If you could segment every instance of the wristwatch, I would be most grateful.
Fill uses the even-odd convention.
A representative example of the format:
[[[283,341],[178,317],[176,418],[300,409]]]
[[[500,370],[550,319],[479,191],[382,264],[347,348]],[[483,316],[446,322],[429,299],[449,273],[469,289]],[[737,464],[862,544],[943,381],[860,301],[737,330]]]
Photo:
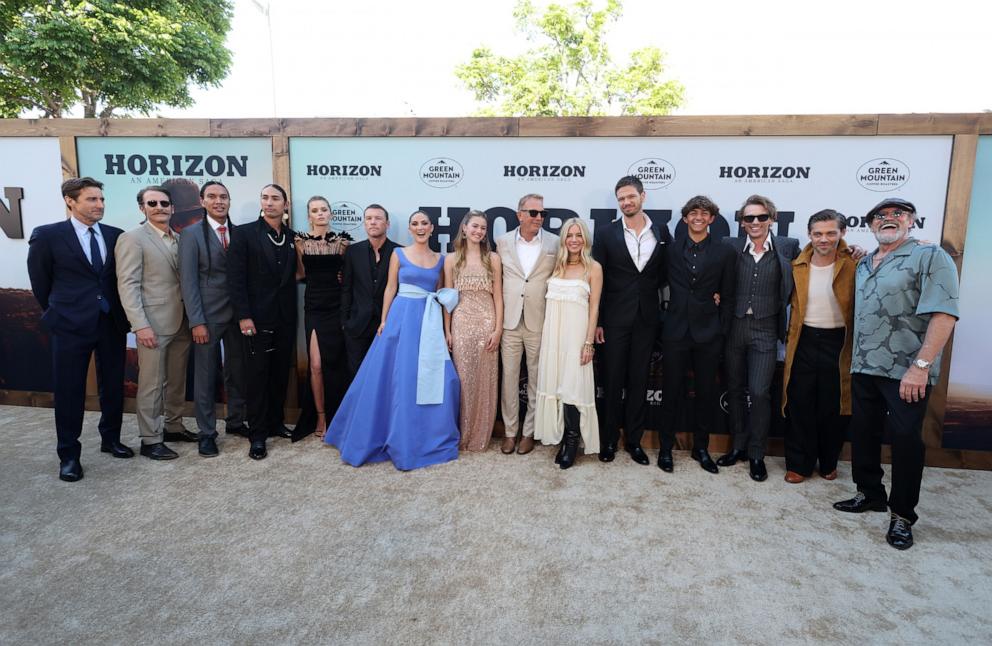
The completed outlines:
[[[923,370],[928,370],[932,363],[933,362],[922,360],[924,359],[916,358],[913,363],[914,366]]]

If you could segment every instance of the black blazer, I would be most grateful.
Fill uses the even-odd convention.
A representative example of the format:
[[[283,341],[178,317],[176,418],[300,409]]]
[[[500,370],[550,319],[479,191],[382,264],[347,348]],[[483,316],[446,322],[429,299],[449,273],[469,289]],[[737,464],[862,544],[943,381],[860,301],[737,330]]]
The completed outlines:
[[[736,282],[736,259],[733,249],[710,236],[703,265],[697,270],[697,281],[695,285],[689,285],[689,274],[684,255],[689,239],[688,235],[678,236],[670,247],[668,257],[668,275],[670,298],[666,313],[663,334],[663,341],[681,341],[688,335],[695,343],[709,343],[728,333],[732,317]],[[720,294],[720,306],[716,305],[712,296],[716,293]]]
[[[600,326],[632,326],[638,324],[656,325],[661,318],[660,292],[667,280],[667,257],[672,238],[667,228],[652,224],[651,229],[658,243],[643,270],[639,272],[628,251],[624,238],[622,218],[596,229],[592,251],[593,256],[603,266],[604,280],[598,321]]]
[[[385,288],[388,281],[388,269],[392,252],[398,245],[387,238],[380,250],[383,263],[383,272],[377,284],[373,285],[369,267],[370,242],[366,239],[349,245],[344,254],[343,280],[341,298],[341,320],[344,331],[353,337],[363,336],[369,329],[371,324],[374,330],[380,322],[374,317],[381,316]]]
[[[276,248],[265,233],[271,229],[260,216],[256,222],[238,226],[231,234],[227,258],[227,277],[228,289],[235,320],[252,319],[256,326],[262,327],[279,323],[295,326],[297,318],[296,290],[296,278],[297,258],[294,246],[295,232],[284,225],[282,229],[285,234],[284,248],[288,248],[287,260],[281,270],[276,261]]]
[[[778,260],[781,275],[779,290],[780,301],[777,328],[779,339],[784,342],[786,337],[788,318],[788,308],[794,286],[794,280],[792,272],[792,261],[799,255],[801,248],[797,239],[772,235],[772,246]],[[746,235],[739,237],[726,237],[722,240],[735,250],[735,258],[743,253],[748,239]]]
[[[42,322],[49,331],[87,335],[96,335],[98,328],[99,316],[101,312],[100,299],[105,298],[109,306],[109,315],[122,334],[131,328],[119,300],[115,258],[115,246],[122,229],[97,223],[106,245],[106,257],[101,274],[97,274],[85,254],[71,222],[65,221],[36,227],[30,236],[27,261],[28,271],[33,293],[43,311]]]

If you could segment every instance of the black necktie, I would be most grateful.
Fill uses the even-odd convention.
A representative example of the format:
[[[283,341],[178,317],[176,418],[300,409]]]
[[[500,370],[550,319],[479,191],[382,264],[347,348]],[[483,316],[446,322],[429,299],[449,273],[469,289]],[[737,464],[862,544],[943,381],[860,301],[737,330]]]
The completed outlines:
[[[104,264],[96,237],[96,233],[93,227],[89,227],[88,229],[90,236],[90,259],[94,270],[98,275],[102,273]]]

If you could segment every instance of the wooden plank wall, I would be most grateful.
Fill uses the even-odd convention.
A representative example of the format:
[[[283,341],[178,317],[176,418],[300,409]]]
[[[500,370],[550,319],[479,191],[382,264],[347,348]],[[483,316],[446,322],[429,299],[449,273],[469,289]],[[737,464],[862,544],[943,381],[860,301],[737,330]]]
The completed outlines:
[[[59,137],[63,177],[74,177],[78,172],[75,138],[80,136],[245,137],[271,137],[272,143],[273,180],[291,192],[289,146],[289,137],[645,137],[730,136],[884,136],[949,135],[954,137],[942,242],[960,269],[963,257],[978,136],[992,133],[992,113],[960,114],[895,114],[700,116],[557,118],[383,118],[209,119],[38,119],[0,120],[0,137]],[[942,381],[933,392],[924,429],[928,466],[979,468],[992,470],[992,452],[946,450],[940,447],[942,424],[947,398],[947,378],[954,339],[943,356]],[[0,403],[50,407],[52,394],[0,391]],[[88,407],[97,408],[95,375],[91,366],[87,390]],[[720,451],[727,449],[727,436],[713,436],[710,449]],[[782,455],[781,440],[771,440],[770,453]],[[690,437],[679,437],[679,446],[689,446]],[[296,402],[294,373],[290,406]],[[651,433],[646,441],[657,445],[657,438]],[[127,410],[133,410],[133,401],[127,401]]]

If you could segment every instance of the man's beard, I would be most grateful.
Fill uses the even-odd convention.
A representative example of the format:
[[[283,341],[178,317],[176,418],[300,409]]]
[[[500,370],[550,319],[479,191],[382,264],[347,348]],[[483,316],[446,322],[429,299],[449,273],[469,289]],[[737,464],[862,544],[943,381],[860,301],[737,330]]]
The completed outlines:
[[[891,244],[901,239],[907,233],[900,227],[893,229],[880,229],[874,232],[873,232],[876,239],[880,244]]]

